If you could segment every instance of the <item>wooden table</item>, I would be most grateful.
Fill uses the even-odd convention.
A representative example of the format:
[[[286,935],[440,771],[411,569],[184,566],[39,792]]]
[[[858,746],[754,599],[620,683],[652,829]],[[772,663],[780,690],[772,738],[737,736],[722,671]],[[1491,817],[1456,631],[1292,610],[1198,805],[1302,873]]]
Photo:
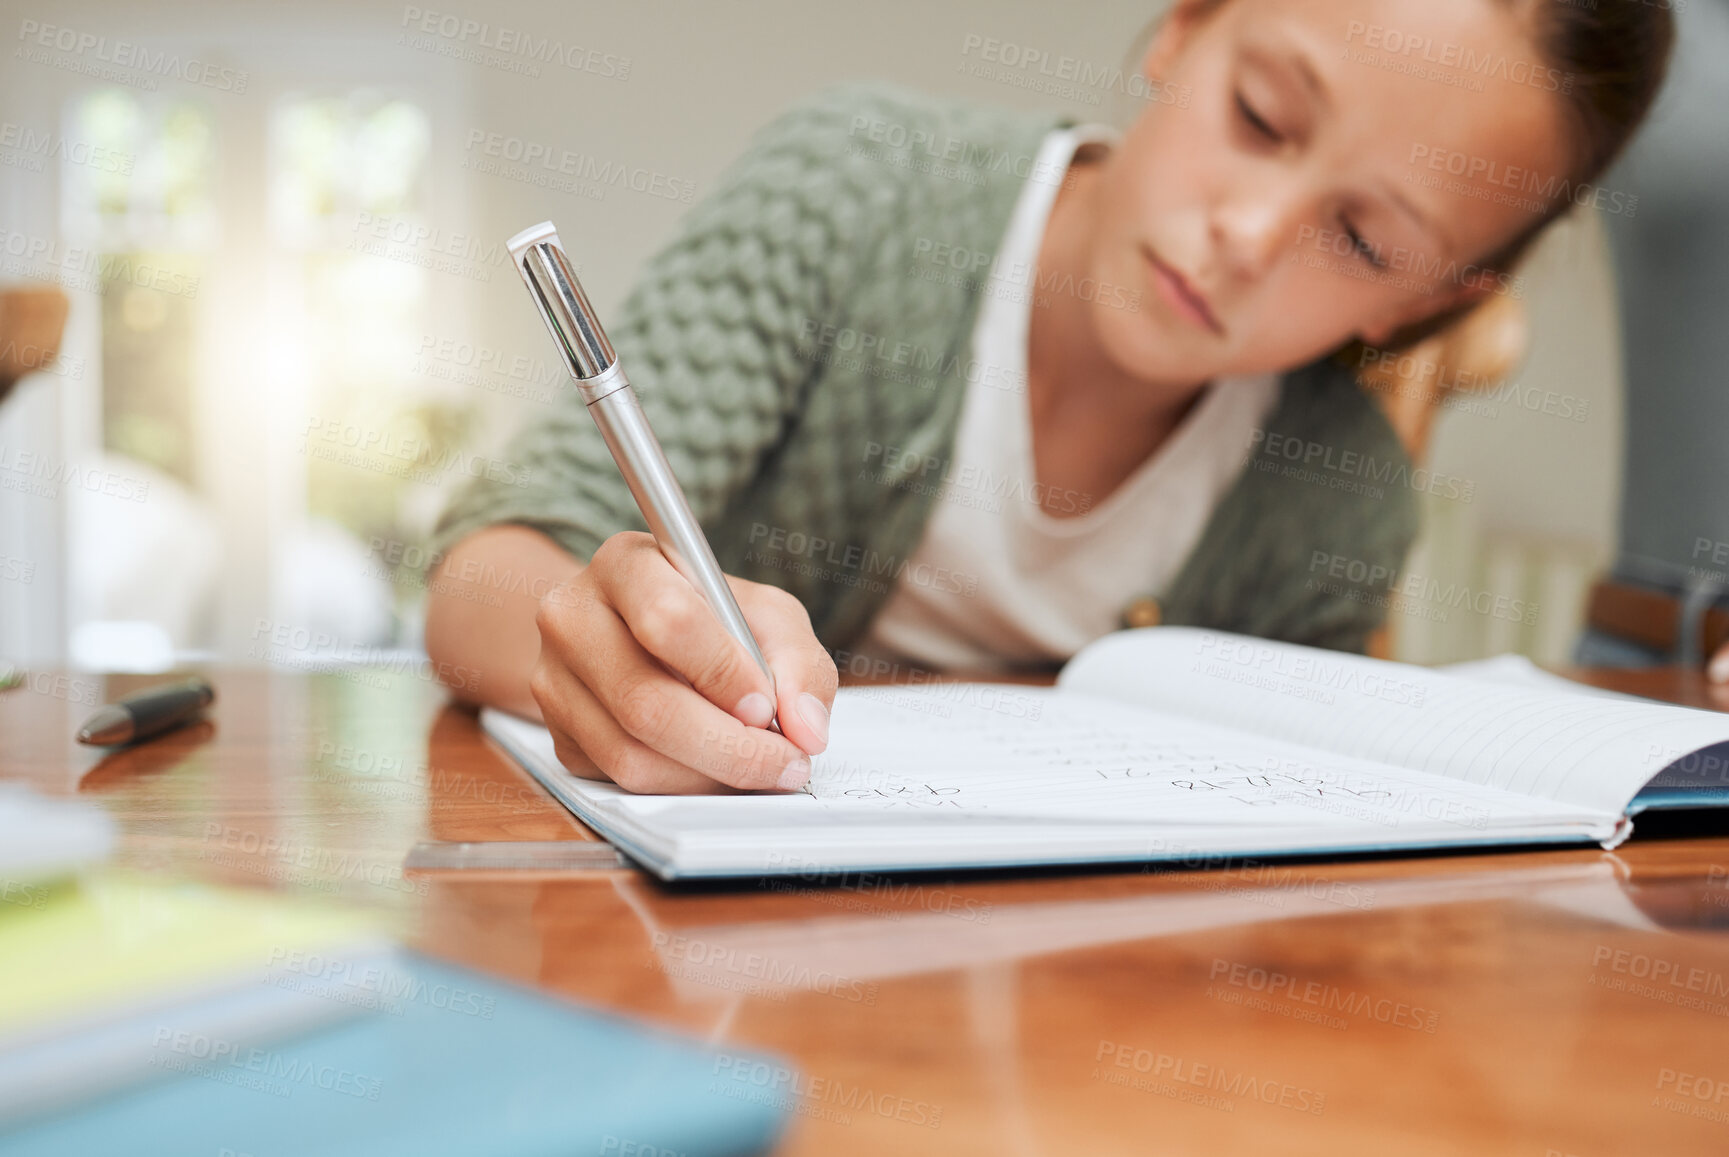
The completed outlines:
[[[215,721],[104,760],[69,740],[91,702],[125,692],[141,679],[33,676],[29,687],[0,695],[0,775],[100,800],[122,825],[124,865],[254,887],[329,894],[386,912],[422,950],[713,1040],[783,1053],[805,1074],[782,1153],[815,1155],[1340,1154],[1676,1155],[1729,1153],[1729,839],[1636,839],[1612,854],[1596,850],[1233,866],[1223,870],[1089,871],[957,879],[854,879],[818,889],[778,883],[670,889],[631,869],[543,875],[400,872],[402,857],[416,841],[593,838],[482,738],[473,716],[412,675],[357,671],[313,675],[218,669]],[[1661,673],[1595,673],[1593,683],[1726,707],[1702,681]]]

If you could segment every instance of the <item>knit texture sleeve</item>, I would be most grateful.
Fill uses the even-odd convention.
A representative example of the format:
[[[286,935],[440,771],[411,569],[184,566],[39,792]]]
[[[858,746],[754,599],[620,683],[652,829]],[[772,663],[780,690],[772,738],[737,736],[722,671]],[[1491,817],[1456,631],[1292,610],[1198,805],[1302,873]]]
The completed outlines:
[[[1418,529],[1416,491],[1421,478],[1387,421],[1345,369],[1325,360],[1287,374],[1280,402],[1258,435],[1246,468],[1209,523],[1200,544],[1168,593],[1166,621],[1345,651],[1363,652],[1371,632],[1385,619],[1387,599],[1373,588],[1329,579],[1334,559],[1351,571],[1390,577],[1397,574]]]
[[[768,123],[681,222],[672,240],[651,257],[616,315],[601,320],[698,520],[708,527],[752,477],[795,418],[816,363],[801,351],[801,337],[844,299],[855,268],[897,195],[895,170],[856,160],[848,135],[872,97],[867,85],[836,85],[804,99]],[[497,478],[471,478],[454,495],[434,531],[434,555],[488,523],[515,523],[537,528],[584,561],[611,534],[647,526],[573,385],[545,413],[531,413],[500,455],[515,468]]]

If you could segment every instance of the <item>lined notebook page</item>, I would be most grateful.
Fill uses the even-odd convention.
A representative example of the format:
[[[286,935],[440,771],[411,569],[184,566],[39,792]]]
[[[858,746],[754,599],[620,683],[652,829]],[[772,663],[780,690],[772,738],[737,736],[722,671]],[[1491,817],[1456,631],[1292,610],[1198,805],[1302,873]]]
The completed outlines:
[[[1580,837],[1605,838],[1614,827],[1614,816],[1219,728],[1141,707],[1048,689],[989,684],[949,684],[904,688],[843,688],[835,699],[830,748],[814,760],[809,792],[682,796],[633,795],[607,783],[577,779],[559,766],[545,728],[489,710],[482,719],[550,789],[604,830],[609,814],[669,840],[699,833],[712,840],[728,832],[775,847],[812,839],[821,845],[860,839],[957,849],[960,839],[975,843],[998,829],[1025,832],[1031,824],[1084,848],[1089,833],[1142,832],[1142,853],[1237,846],[1252,832],[1254,847],[1379,846],[1462,841],[1575,827]]]
[[[1560,816],[1577,820],[1586,809],[1556,808],[1554,803],[1236,730],[1166,712],[1048,689],[994,684],[950,684],[903,688],[844,688],[836,698],[830,748],[813,761],[812,795],[827,808],[890,810],[899,814],[974,814],[1129,823],[1406,829],[1432,822],[1465,831]]]
[[[1729,715],[1651,703],[1516,688],[1460,678],[1403,664],[1198,629],[1174,627],[1112,633],[1073,658],[1058,680],[1063,689],[1141,704],[1181,716],[1356,757],[1598,810],[1623,812],[1638,789],[1671,762],[1709,745],[1729,740]]]

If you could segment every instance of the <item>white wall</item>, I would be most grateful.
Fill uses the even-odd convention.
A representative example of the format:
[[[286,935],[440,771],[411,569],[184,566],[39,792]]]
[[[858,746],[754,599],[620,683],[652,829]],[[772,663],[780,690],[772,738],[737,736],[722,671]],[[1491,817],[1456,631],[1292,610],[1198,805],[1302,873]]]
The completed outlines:
[[[144,38],[248,69],[267,87],[294,79],[348,83],[354,72],[417,85],[443,106],[434,201],[440,227],[496,241],[542,218],[556,219],[603,317],[617,305],[642,258],[668,236],[684,205],[615,188],[598,202],[463,169],[471,133],[499,133],[654,169],[705,190],[754,129],[799,95],[836,80],[874,77],[1007,106],[1068,109],[1092,119],[1109,119],[1111,105],[1073,103],[962,73],[967,36],[992,37],[1101,64],[1117,64],[1153,7],[1119,0],[1080,5],[982,0],[845,4],[789,0],[609,4],[463,0],[462,6],[318,0],[289,7],[218,0],[153,0],[148,4],[0,0],[0,27],[15,39],[24,20],[51,23],[110,39]],[[1495,543],[1557,543],[1581,575],[1610,553],[1619,456],[1618,361],[1599,230],[1576,226],[1549,239],[1528,270],[1537,340],[1520,382],[1590,399],[1591,419],[1573,424],[1503,406],[1493,419],[1457,413],[1443,418],[1434,446],[1434,465],[1478,482],[1471,509],[1441,511],[1419,557],[1483,569]],[[627,81],[545,64],[537,77],[447,58],[399,44],[407,14],[418,7],[560,38],[631,61]],[[546,338],[507,267],[486,283],[467,282],[438,320],[452,337],[544,358]],[[226,473],[231,526],[249,504],[275,514],[233,537],[226,637],[230,649],[258,608],[271,606],[264,561],[285,498],[237,468]],[[0,106],[16,117],[44,118],[89,81],[73,73],[13,58],[9,48],[0,78]],[[53,231],[53,177],[0,169],[0,227]],[[66,393],[59,412],[37,400],[0,424],[7,437],[58,438],[60,429],[89,432],[90,398]],[[1506,641],[1478,622],[1413,632],[1401,621],[1402,652],[1413,657],[1449,657]],[[55,582],[37,582],[31,590],[0,591],[0,627],[14,639],[28,600],[54,622]],[[1548,652],[1570,631],[1564,597],[1556,596],[1541,640],[1527,633],[1508,644]],[[535,406],[486,393],[491,421],[483,440],[496,441]],[[243,330],[250,324],[244,278],[230,278],[212,314]],[[221,438],[242,429],[248,410],[210,401]],[[210,101],[232,111],[261,96],[210,92]],[[229,155],[255,162],[257,141],[228,140]]]

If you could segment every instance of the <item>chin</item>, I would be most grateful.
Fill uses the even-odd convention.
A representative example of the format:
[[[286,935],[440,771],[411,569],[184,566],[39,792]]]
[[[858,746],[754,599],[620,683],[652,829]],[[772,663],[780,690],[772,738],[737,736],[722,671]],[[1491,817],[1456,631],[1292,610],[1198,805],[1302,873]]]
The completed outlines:
[[[1219,365],[1218,337],[1204,333],[1165,313],[1162,303],[1142,293],[1138,309],[1099,308],[1092,313],[1092,335],[1107,359],[1122,372],[1134,377],[1163,382],[1204,381],[1218,373]]]

